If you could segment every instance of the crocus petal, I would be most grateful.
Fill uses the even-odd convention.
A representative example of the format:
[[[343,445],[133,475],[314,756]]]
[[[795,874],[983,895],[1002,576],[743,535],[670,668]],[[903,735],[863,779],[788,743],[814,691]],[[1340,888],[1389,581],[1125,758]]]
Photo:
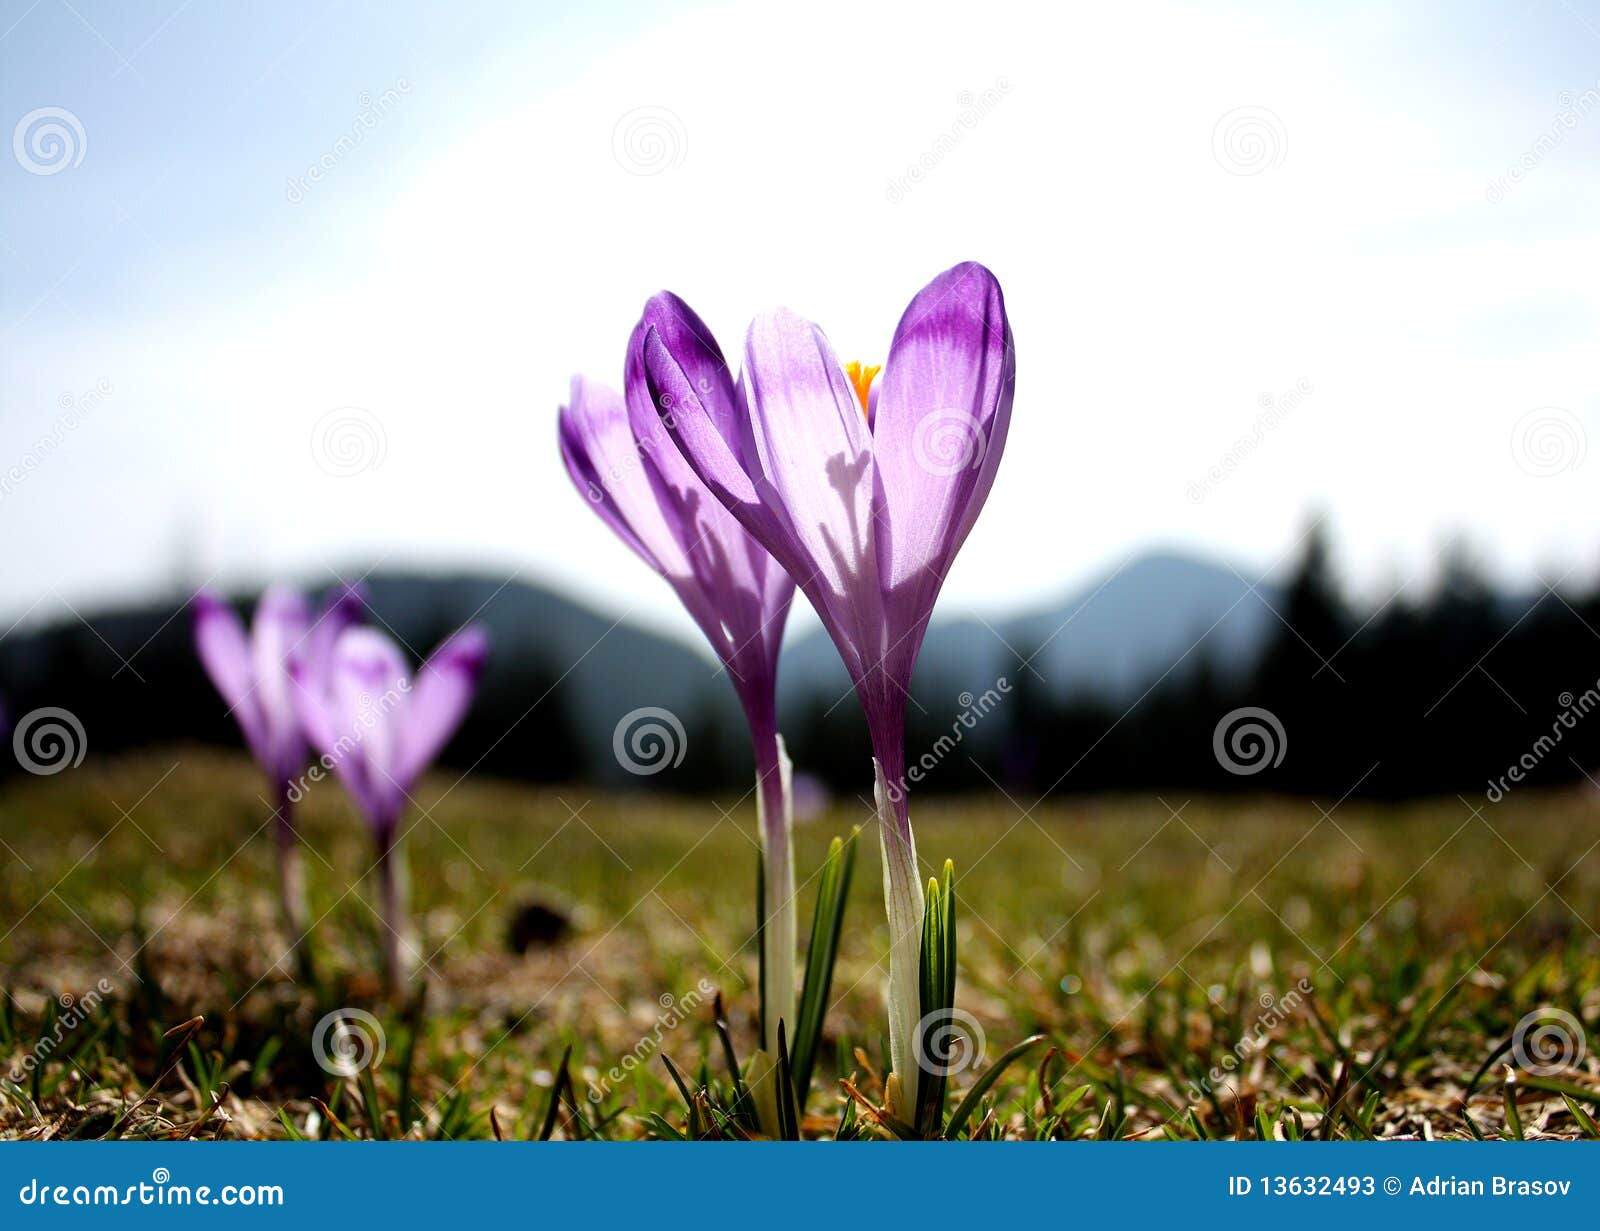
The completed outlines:
[[[349,628],[335,644],[326,696],[333,743],[324,750],[371,824],[381,832],[392,827],[404,805],[404,793],[394,777],[396,733],[409,682],[404,657],[389,638],[371,628]]]
[[[256,695],[275,772],[281,781],[294,776],[305,762],[304,738],[294,708],[289,659],[305,637],[311,623],[310,608],[304,596],[284,587],[272,586],[260,598],[251,625],[251,651]]]
[[[883,514],[879,548],[883,585],[893,611],[892,637],[898,641],[908,633],[917,645],[947,571],[982,508],[1003,452],[1015,381],[1014,355],[1000,285],[984,266],[966,262],[939,275],[913,299],[898,325],[885,367],[873,428],[875,456],[882,487]]]
[[[268,746],[265,729],[253,691],[253,673],[250,650],[242,621],[226,602],[210,590],[202,590],[194,596],[194,631],[197,653],[205,671],[231,713],[253,755],[264,764],[268,758]]]
[[[613,390],[577,375],[572,379],[570,404],[559,409],[558,436],[561,455],[575,487],[613,531],[654,570],[665,571],[656,549],[662,545],[661,533],[652,533],[653,510],[635,498],[636,486],[624,481],[630,473],[639,478],[639,462],[622,397]],[[642,515],[646,524],[643,536],[634,524]]]
[[[846,635],[859,661],[845,660],[858,680],[882,652],[882,614],[874,525],[876,474],[871,433],[858,398],[821,329],[785,309],[756,318],[747,336],[745,368],[753,439],[762,470],[758,485],[766,502],[778,512],[801,559],[795,578],[830,623]]]
[[[673,441],[659,416],[645,370],[644,341],[653,329],[664,341],[696,395],[698,404],[719,434],[730,441],[749,434],[743,389],[733,378],[722,353],[705,323],[677,296],[664,292],[650,299],[630,340],[625,363],[625,398],[631,426],[646,478],[688,564],[686,575],[667,571],[667,577],[729,671],[747,708],[768,709],[773,701],[778,650],[793,591],[793,581],[704,484]]]
[[[420,669],[403,705],[392,773],[400,788],[407,790],[447,744],[468,711],[490,646],[485,630],[474,626],[461,630],[438,647]]]
[[[328,594],[321,611],[304,635],[293,653],[294,662],[305,664],[313,676],[325,678],[331,664],[333,648],[342,633],[362,620],[366,610],[367,594],[364,584],[340,584]]]

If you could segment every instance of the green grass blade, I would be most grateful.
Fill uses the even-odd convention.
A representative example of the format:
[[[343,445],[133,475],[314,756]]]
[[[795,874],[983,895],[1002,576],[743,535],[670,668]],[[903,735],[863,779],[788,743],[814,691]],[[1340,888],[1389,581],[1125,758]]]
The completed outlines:
[[[793,1070],[795,1091],[802,1109],[806,1100],[825,1022],[835,963],[856,858],[859,830],[857,826],[845,840],[834,838],[822,869],[808,947],[803,986],[794,1035]]]
[[[955,1138],[977,1109],[981,1101],[1009,1065],[1046,1037],[1041,1034],[1029,1037],[1014,1045],[999,1057],[977,1080],[960,1103],[951,1114],[945,1128],[945,1137]]]

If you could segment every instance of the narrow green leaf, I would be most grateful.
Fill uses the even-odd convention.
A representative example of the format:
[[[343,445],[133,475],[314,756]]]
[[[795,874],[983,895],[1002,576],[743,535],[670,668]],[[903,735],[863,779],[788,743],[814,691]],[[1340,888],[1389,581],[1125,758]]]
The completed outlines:
[[[795,1091],[802,1109],[806,1101],[825,1022],[835,963],[856,856],[859,830],[856,826],[846,840],[833,839],[819,879],[819,891],[813,915],[802,992],[794,1035],[793,1069]]]
[[[1029,1037],[1016,1044],[1000,1056],[977,1080],[951,1115],[945,1127],[945,1138],[954,1138],[977,1109],[981,1100],[993,1086],[1006,1068],[1035,1045],[1046,1037],[1041,1034]]]

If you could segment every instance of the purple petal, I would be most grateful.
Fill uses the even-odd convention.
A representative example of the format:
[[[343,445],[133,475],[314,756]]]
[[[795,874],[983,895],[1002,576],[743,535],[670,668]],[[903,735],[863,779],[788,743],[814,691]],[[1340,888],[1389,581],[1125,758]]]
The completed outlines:
[[[664,292],[650,300],[631,338],[625,362],[625,386],[628,415],[650,485],[682,548],[688,572],[666,574],[728,670],[747,705],[769,706],[775,690],[776,657],[794,588],[789,576],[700,480],[661,421],[645,369],[644,342],[653,329],[678,363],[682,378],[693,387],[698,404],[720,436],[733,441],[749,433],[743,390],[734,380],[721,351],[703,321],[680,298]]]
[[[435,759],[458,728],[470,706],[490,645],[485,630],[475,626],[463,629],[442,643],[422,666],[405,702],[392,774],[402,789],[408,789]]]
[[[325,677],[330,667],[334,645],[345,630],[360,623],[366,613],[367,591],[362,583],[337,585],[327,596],[321,611],[295,649],[293,659],[296,664],[303,664],[313,677]]]
[[[745,369],[753,440],[762,471],[757,485],[765,502],[778,514],[799,557],[791,570],[830,628],[856,680],[879,660],[885,649],[876,546],[874,441],[858,398],[821,329],[790,312],[781,310],[756,319],[747,336]]]
[[[193,597],[194,631],[197,654],[205,671],[230,711],[253,755],[268,768],[269,749],[264,726],[253,691],[254,676],[249,647],[242,621],[225,601],[209,590],[202,590]]]
[[[873,430],[886,527],[879,540],[879,558],[885,592],[891,596],[894,640],[906,639],[913,655],[948,569],[981,510],[1000,460],[1009,423],[1015,377],[1014,355],[1000,285],[984,266],[968,262],[939,275],[911,301],[897,328],[885,366]]]
[[[561,453],[576,489],[612,530],[654,570],[665,572],[664,554],[669,561],[682,557],[647,487],[623,400],[615,391],[577,375],[572,379],[570,404],[559,411],[558,430]]]
[[[319,689],[304,664],[295,665],[296,707],[309,738],[344,784],[373,827],[381,832],[394,826],[406,800],[393,775],[399,719],[410,685],[403,655],[386,636],[372,629],[357,626],[344,632],[334,646],[329,674]]]
[[[260,598],[251,624],[251,651],[256,697],[276,775],[280,781],[294,776],[305,762],[305,743],[294,706],[289,662],[309,630],[311,622],[310,607],[304,596],[283,586],[272,586]]]

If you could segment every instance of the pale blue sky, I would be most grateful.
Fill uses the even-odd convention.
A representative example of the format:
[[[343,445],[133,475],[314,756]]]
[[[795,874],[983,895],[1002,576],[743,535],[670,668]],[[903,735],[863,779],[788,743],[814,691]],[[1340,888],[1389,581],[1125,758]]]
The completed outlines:
[[[1600,5],[1225,6],[829,5],[274,4],[0,3],[0,137],[41,107],[70,112],[68,165],[52,175],[0,154],[0,469],[28,467],[0,489],[0,616],[44,615],[207,578],[238,585],[368,563],[477,566],[565,585],[608,609],[679,629],[675,606],[568,490],[554,451],[554,413],[574,369],[617,380],[628,327],[646,295],[667,285],[691,300],[735,353],[750,315],[783,302],[822,322],[843,355],[879,362],[900,309],[922,281],[958,259],[984,260],[1007,287],[1020,374],[1011,445],[989,506],[946,589],[949,609],[999,609],[1048,598],[1143,544],[1191,544],[1261,569],[1282,559],[1312,507],[1329,511],[1344,566],[1380,598],[1460,530],[1509,581],[1600,561],[1593,492],[1600,461],[1600,211]],[[315,444],[329,424],[354,426],[354,475]],[[1236,113],[1267,145],[1230,153],[1222,135]],[[326,154],[326,176],[291,189]],[[1282,412],[1261,428],[1264,395]]]

